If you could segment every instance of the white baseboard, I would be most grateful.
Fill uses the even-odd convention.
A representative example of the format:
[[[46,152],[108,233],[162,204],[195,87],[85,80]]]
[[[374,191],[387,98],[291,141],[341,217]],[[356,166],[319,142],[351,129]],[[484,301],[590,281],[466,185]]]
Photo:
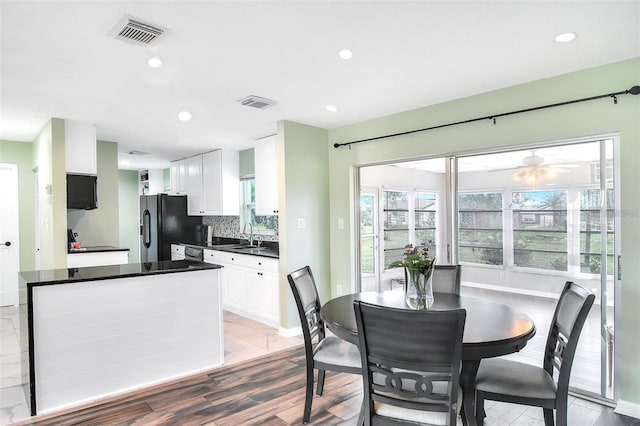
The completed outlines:
[[[636,418],[640,420],[640,404],[634,403],[628,401],[622,400],[618,400],[617,403],[615,410],[614,408],[614,413]]]
[[[287,338],[302,335],[302,330],[301,326],[296,326],[298,327],[288,328],[284,328],[280,327],[278,333],[281,336]]]

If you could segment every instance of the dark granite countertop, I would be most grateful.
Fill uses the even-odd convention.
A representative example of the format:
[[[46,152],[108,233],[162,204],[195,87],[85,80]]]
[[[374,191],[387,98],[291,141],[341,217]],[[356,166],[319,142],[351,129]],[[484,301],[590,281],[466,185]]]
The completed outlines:
[[[187,243],[181,242],[173,242],[176,244],[187,246],[198,247],[208,249],[241,254],[265,257],[277,259],[279,258],[279,242],[263,241],[261,247],[249,246],[247,240],[220,237],[216,237],[210,242]]]
[[[109,246],[86,246],[88,247],[83,247],[76,249],[69,249],[68,252],[69,254],[74,253],[89,253],[100,252],[123,251],[128,251],[131,249],[127,248]]]
[[[160,274],[184,272],[222,268],[221,266],[207,263],[187,260],[179,261],[168,261],[128,264],[90,267],[32,271],[25,271],[20,273],[20,280],[22,285],[26,284],[27,287],[57,284],[62,284],[85,281],[92,281]]]

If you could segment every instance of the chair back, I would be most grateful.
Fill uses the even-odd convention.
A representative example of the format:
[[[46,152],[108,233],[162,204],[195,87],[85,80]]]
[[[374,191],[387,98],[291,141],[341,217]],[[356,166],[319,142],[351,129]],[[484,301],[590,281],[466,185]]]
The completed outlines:
[[[570,372],[581,331],[595,298],[594,294],[572,282],[568,281],[565,285],[556,307],[546,343],[543,367],[551,376],[557,378],[558,394],[565,394],[568,390]],[[554,376],[554,370],[557,370],[558,374]]]
[[[442,265],[436,264],[434,267],[432,280],[434,292],[449,293],[459,295],[460,293],[460,287],[461,265]]]
[[[374,417],[385,416],[376,410],[375,404],[391,405],[403,412],[411,411],[409,418],[418,416],[420,422],[427,422],[420,417],[428,412],[437,412],[443,424],[455,425],[458,409],[459,376],[461,365],[462,340],[466,311],[462,309],[446,311],[419,311],[391,308],[355,301],[354,306],[359,338],[359,345],[363,368],[365,425],[369,425]]]
[[[318,339],[316,343],[325,338],[325,333],[324,324],[320,317],[320,312],[321,306],[314,278],[309,266],[306,266],[286,275],[295,300],[299,316],[308,359],[313,359],[314,338]]]

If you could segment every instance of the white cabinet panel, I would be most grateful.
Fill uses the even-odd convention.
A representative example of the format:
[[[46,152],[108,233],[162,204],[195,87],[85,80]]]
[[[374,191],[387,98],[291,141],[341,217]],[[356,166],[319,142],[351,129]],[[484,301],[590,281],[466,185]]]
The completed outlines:
[[[204,213],[202,205],[203,203],[203,195],[202,178],[203,174],[202,167],[202,155],[186,158],[186,178],[187,206],[188,215],[201,215]]]
[[[278,213],[279,194],[278,187],[278,171],[277,140],[276,135],[257,140],[255,144],[255,200],[256,214],[261,215],[273,215]]]
[[[65,120],[65,166],[67,173],[89,174],[93,175],[97,175],[97,161],[96,126],[92,124],[69,120]]]
[[[171,192],[179,194],[186,194],[186,176],[187,172],[186,159],[171,162],[170,174],[171,184]]]
[[[171,255],[171,259],[172,261],[177,260],[184,260],[185,258],[185,246],[175,244],[171,244],[171,250],[170,248]]]
[[[205,262],[223,265],[222,271],[223,307],[230,311],[274,327],[279,327],[279,305],[278,260],[259,256],[246,255],[205,249],[202,254]]]
[[[188,199],[188,215],[239,215],[239,208],[240,204],[239,195],[240,190],[239,183],[239,155],[237,151],[229,151],[217,150],[187,158],[183,160],[186,166],[185,189]]]

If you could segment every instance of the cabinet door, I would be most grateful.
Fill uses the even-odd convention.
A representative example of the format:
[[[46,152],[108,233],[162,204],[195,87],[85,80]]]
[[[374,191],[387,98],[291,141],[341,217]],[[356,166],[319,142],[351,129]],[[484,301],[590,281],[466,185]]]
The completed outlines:
[[[202,176],[202,155],[197,155],[186,159],[186,188],[188,203],[188,215],[203,215]]]
[[[244,269],[236,267],[232,265],[224,265],[224,271],[225,275],[224,284],[224,298],[223,303],[227,305],[238,308],[242,310],[246,309],[245,296],[247,292],[247,284],[246,280],[247,274]]]
[[[186,193],[186,160],[178,160],[171,162],[170,170],[170,192],[184,194]]]
[[[222,215],[222,150],[216,150],[202,155],[202,186],[203,208],[203,213],[207,215]]]
[[[258,283],[261,295],[261,311],[265,319],[275,324],[279,324],[279,302],[278,279],[276,274],[265,272],[261,272],[258,276]]]
[[[277,150],[277,140],[275,135],[258,140],[255,144],[255,206],[257,215],[273,215],[278,213],[278,173]]]

